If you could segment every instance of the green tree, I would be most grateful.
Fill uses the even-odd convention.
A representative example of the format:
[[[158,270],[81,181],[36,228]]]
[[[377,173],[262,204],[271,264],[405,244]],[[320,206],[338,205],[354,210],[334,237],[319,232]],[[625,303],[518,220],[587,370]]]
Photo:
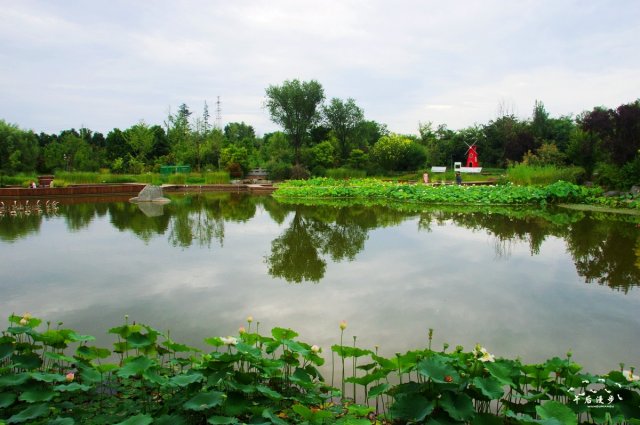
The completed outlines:
[[[37,165],[40,149],[38,138],[32,131],[21,130],[18,126],[9,124],[0,119],[0,171],[8,173],[35,171]]]
[[[228,169],[230,167],[234,164],[238,164],[242,169],[243,173],[247,172],[249,164],[249,159],[247,150],[245,147],[234,145],[230,145],[222,149],[221,154],[220,161],[222,166]]]
[[[72,129],[62,131],[55,142],[50,144],[45,148],[44,157],[45,166],[50,170],[60,169],[70,171],[75,170],[92,171],[96,171],[100,164],[91,146],[81,136],[76,130]]]
[[[295,79],[291,81],[286,81],[280,86],[269,86],[266,90],[266,106],[273,122],[282,126],[293,147],[296,164],[300,164],[300,150],[312,126],[319,121],[320,115],[318,110],[319,106],[324,99],[324,92],[322,86],[315,80],[304,82]]]
[[[139,161],[146,162],[148,154],[152,151],[155,139],[155,135],[152,129],[142,120],[141,121],[128,129],[124,133],[124,137],[133,152],[134,152],[136,157]]]
[[[337,98],[333,98],[328,105],[323,108],[323,112],[325,117],[326,122],[333,132],[339,144],[340,152],[340,156],[343,162],[347,160],[349,153],[349,149],[358,128],[364,122],[364,114],[362,109],[356,105],[354,99],[350,98],[345,102]]]
[[[328,140],[320,143],[312,147],[308,151],[308,163],[312,170],[320,167],[324,169],[332,167],[334,163],[335,159],[334,155],[335,149],[332,143]]]
[[[249,150],[253,150],[255,148],[256,136],[253,127],[242,122],[233,122],[226,125],[224,129],[224,135],[228,143],[243,146]]]
[[[395,134],[391,134],[388,136],[384,136],[375,144],[371,150],[371,159],[376,162],[379,166],[388,171],[402,171],[415,170],[423,166],[426,159],[426,154],[423,147],[408,137]]]
[[[390,134],[385,124],[381,124],[374,121],[363,121],[357,126],[354,146],[366,152],[383,136]]]
[[[191,143],[191,126],[189,120],[192,113],[189,109],[187,105],[183,103],[180,106],[176,114],[170,114],[165,122],[169,143],[173,157],[178,163],[194,165],[197,154]]]
[[[125,158],[127,155],[132,153],[132,148],[127,142],[127,140],[123,132],[119,128],[115,128],[107,134],[106,141],[106,157],[108,161],[113,161],[119,158]]]

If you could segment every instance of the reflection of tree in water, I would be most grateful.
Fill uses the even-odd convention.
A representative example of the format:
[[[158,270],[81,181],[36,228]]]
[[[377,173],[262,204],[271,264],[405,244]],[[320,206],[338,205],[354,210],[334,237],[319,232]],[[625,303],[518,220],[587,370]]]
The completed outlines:
[[[640,286],[640,271],[638,264],[637,246],[639,242],[637,225],[632,220],[624,221],[606,221],[594,219],[593,215],[589,215],[584,219],[575,223],[569,228],[566,237],[570,252],[574,259],[577,272],[585,278],[585,282],[589,283],[596,282],[627,293],[632,286]]]
[[[14,242],[31,234],[36,234],[39,232],[44,213],[40,214],[35,214],[15,216],[8,215],[0,216],[0,240],[7,242]]]
[[[354,206],[345,207],[293,205],[294,216],[287,230],[272,242],[271,255],[266,258],[270,274],[275,277],[280,277],[289,282],[299,283],[303,281],[319,282],[324,276],[327,263],[320,255],[328,255],[335,263],[344,260],[353,261],[359,252],[363,250],[369,229],[386,226],[392,223],[396,224],[402,221],[406,214],[390,208]]]
[[[173,212],[168,239],[173,246],[188,247],[197,242],[199,246],[211,247],[211,241],[216,239],[222,247],[224,238],[224,223],[221,217],[219,203],[215,202],[208,203],[201,198],[188,197],[184,199],[179,208],[172,208]]]
[[[431,223],[442,224],[450,221],[460,226],[473,230],[484,231],[493,236],[495,254],[497,258],[509,258],[514,242],[524,242],[528,244],[532,256],[539,254],[540,247],[548,235],[560,235],[562,229],[549,220],[549,214],[542,214],[538,211],[527,209],[485,208],[481,210],[458,207],[456,211],[449,207],[439,207],[442,209],[425,211],[420,214],[419,228],[430,230]]]
[[[266,259],[271,275],[292,282],[312,281],[317,283],[323,278],[329,257],[332,261],[352,261],[363,249],[371,229],[397,225],[408,219],[418,218],[418,229],[428,231],[432,226],[450,223],[475,231],[485,231],[494,238],[496,255],[501,258],[509,257],[511,244],[522,241],[528,244],[531,255],[537,255],[543,242],[549,235],[563,238],[574,261],[577,272],[589,283],[596,282],[627,293],[631,287],[640,286],[640,240],[636,217],[578,212],[567,210],[445,206],[427,207],[404,204],[392,207],[376,204],[363,206],[343,202],[296,204],[278,202],[275,198],[233,193],[209,193],[195,195],[171,196],[172,202],[164,206],[164,215],[148,217],[136,205],[126,202],[62,205],[57,214],[63,217],[70,231],[86,228],[95,218],[108,215],[113,226],[122,231],[129,231],[147,243],[155,236],[165,234],[173,246],[188,247],[194,244],[209,247],[214,240],[223,245],[225,233],[225,221],[245,222],[254,217],[258,206],[264,209],[275,222],[282,224],[292,217],[287,229],[271,243],[271,253]],[[0,241],[12,242],[38,232],[47,214],[0,218]]]
[[[107,210],[107,205],[99,203],[94,204],[88,203],[79,203],[81,204],[69,205],[64,205],[60,207],[60,214],[64,216],[69,230],[73,231],[77,231],[82,229],[88,227],[95,217],[103,216]]]
[[[157,235],[164,234],[168,228],[170,218],[167,214],[159,216],[149,217],[142,212],[136,204],[125,202],[113,203],[108,204],[108,208],[111,222],[114,227],[121,231],[130,230],[138,237],[146,243],[150,241],[153,236]]]
[[[271,255],[267,260],[269,267],[269,274],[275,277],[281,277],[290,282],[302,282],[303,280],[317,282],[323,277],[326,267],[326,262],[318,256],[318,249],[319,241],[315,240],[315,232],[309,231],[306,221],[300,212],[296,212],[290,225],[281,236],[272,241],[272,250]]]
[[[256,212],[256,204],[260,202],[260,198],[241,193],[225,193],[218,193],[191,195],[186,195],[182,197],[174,197],[172,203],[167,205],[168,214],[172,216],[170,226],[169,241],[173,246],[188,247],[196,243],[200,246],[210,247],[213,240],[217,241],[223,247],[225,232],[225,221],[245,222],[254,217]]]

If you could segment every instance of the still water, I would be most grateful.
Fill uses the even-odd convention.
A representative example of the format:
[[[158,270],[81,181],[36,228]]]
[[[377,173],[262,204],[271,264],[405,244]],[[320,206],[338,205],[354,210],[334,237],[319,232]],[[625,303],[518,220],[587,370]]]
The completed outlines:
[[[571,350],[575,360],[591,372],[602,373],[619,367],[620,361],[640,369],[640,230],[637,217],[566,210],[440,207],[329,204],[309,205],[279,203],[271,197],[224,193],[171,196],[171,204],[143,208],[121,199],[67,200],[57,210],[30,215],[0,216],[0,316],[26,312],[98,338],[98,345],[107,347],[114,341],[105,331],[122,323],[124,316],[170,332],[174,340],[204,348],[204,337],[233,335],[251,314],[263,333],[276,326],[294,328],[305,342],[322,346],[328,359],[331,345],[339,342],[339,321],[347,320],[346,338],[364,348],[378,346],[384,356],[426,346],[429,327],[434,329],[433,347],[462,345],[469,351],[478,342],[496,356],[519,357],[526,362],[540,362]]]

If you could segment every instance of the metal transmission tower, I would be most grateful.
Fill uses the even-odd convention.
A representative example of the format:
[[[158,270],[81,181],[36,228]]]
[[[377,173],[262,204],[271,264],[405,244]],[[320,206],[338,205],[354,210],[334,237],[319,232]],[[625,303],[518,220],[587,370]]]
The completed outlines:
[[[217,96],[216,107],[216,127],[217,129],[221,129],[221,105],[220,96]]]

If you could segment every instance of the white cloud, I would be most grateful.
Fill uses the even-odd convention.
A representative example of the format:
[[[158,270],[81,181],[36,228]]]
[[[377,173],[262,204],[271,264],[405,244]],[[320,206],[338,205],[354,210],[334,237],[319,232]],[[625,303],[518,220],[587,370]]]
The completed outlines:
[[[312,3],[283,0],[266,3],[249,0],[231,3],[198,1],[142,3],[114,1],[48,3],[40,0],[4,4],[0,36],[0,118],[37,131],[55,132],[82,124],[101,132],[127,127],[142,119],[150,123],[162,123],[169,108],[185,102],[195,111],[200,111],[205,100],[211,105],[221,95],[223,123],[242,120],[254,126],[259,134],[276,129],[262,106],[265,88],[294,78],[318,80],[324,86],[327,97],[354,98],[368,118],[387,124],[393,132],[416,133],[419,120],[446,124],[453,129],[494,119],[498,102],[505,99],[516,105],[520,114],[527,117],[535,99],[542,100],[552,115],[577,113],[601,104],[612,107],[638,98],[637,78],[640,68],[637,52],[640,27],[636,24],[640,5],[633,1],[580,3],[572,0],[509,2],[498,0],[479,2],[402,1],[394,3],[355,0]]]

